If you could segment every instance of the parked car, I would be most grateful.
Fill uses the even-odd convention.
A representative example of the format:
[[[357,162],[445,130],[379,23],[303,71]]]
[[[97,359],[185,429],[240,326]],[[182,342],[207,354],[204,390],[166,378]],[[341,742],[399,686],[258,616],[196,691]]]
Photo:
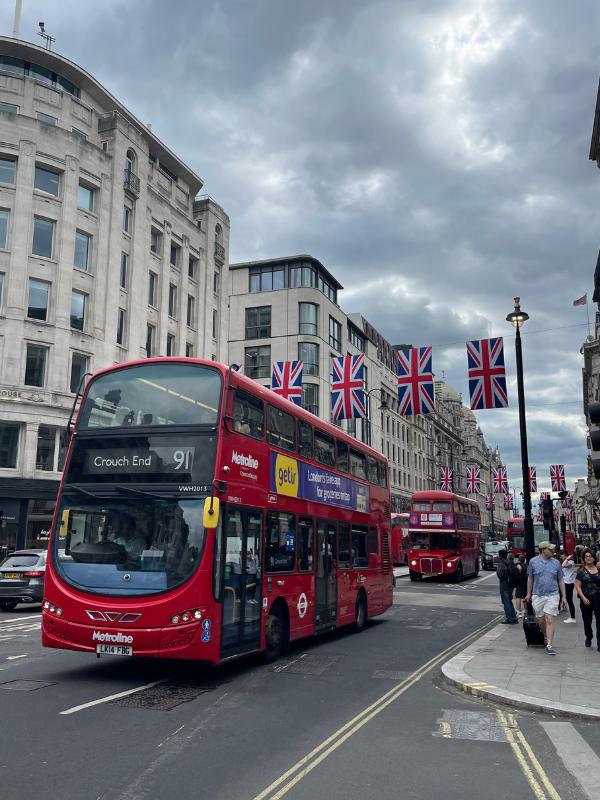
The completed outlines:
[[[497,553],[501,550],[509,551],[509,543],[505,541],[500,542],[494,541],[484,543],[481,556],[481,566],[483,570],[492,570],[496,569],[499,558]]]
[[[47,550],[18,550],[8,555],[0,565],[0,610],[7,611],[13,610],[20,603],[42,603],[43,597]]]

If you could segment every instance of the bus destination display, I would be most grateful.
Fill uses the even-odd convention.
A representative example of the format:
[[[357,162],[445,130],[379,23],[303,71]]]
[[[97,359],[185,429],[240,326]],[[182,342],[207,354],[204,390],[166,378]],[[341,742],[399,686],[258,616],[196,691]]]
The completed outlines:
[[[151,449],[143,448],[114,448],[92,449],[85,451],[84,472],[89,475],[96,474],[133,474],[148,473],[157,474],[172,473],[187,474],[191,473],[194,462],[195,447],[185,446],[155,446]]]

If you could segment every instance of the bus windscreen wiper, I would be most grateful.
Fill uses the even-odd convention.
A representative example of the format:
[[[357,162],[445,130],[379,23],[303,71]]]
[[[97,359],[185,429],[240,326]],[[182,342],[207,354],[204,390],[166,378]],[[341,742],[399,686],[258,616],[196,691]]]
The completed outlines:
[[[100,496],[94,493],[75,485],[65,485],[63,488],[63,493],[67,494],[71,492],[90,497],[97,500]]]
[[[142,490],[136,489],[131,488],[126,486],[117,486],[115,488],[118,493],[127,494],[135,496],[139,496],[154,499],[167,499],[167,495],[162,495]]]

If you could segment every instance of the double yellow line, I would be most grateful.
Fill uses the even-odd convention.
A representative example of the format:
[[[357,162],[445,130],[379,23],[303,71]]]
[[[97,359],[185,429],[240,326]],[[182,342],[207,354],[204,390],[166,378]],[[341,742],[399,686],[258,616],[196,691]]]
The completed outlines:
[[[279,800],[299,782],[360,729],[391,704],[429,672],[446,660],[452,652],[467,645],[496,623],[494,619],[457,642],[425,663],[391,690],[346,723],[296,763],[255,797],[254,800]],[[560,800],[556,794],[551,800]],[[547,798],[539,796],[538,800],[547,800]]]
[[[504,731],[508,742],[537,800],[561,800],[560,796],[550,781],[547,775],[519,727],[514,715],[497,709],[497,715]]]

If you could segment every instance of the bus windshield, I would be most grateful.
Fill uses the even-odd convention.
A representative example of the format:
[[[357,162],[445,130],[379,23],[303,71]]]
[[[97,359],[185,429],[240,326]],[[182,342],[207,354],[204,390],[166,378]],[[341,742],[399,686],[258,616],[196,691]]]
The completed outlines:
[[[155,594],[181,584],[193,574],[200,561],[204,543],[205,533],[202,522],[202,499],[183,500],[176,497],[160,498],[149,494],[139,498],[108,499],[83,496],[78,492],[70,493],[68,489],[63,493],[57,521],[58,529],[54,538],[54,562],[60,574],[69,584],[87,591],[119,596]]]
[[[221,376],[217,370],[203,365],[173,362],[138,365],[112,371],[101,375],[92,381],[85,399],[78,424],[79,429],[171,425],[215,425],[217,421],[221,390]]]
[[[423,533],[414,531],[410,533],[411,542],[412,546],[416,549],[429,549],[429,533]]]
[[[525,540],[523,535],[517,534],[510,534],[510,542],[513,548],[516,548],[520,550],[525,550]]]
[[[459,550],[461,545],[461,535],[449,532],[443,532],[431,531],[431,549],[434,550],[440,549]]]

